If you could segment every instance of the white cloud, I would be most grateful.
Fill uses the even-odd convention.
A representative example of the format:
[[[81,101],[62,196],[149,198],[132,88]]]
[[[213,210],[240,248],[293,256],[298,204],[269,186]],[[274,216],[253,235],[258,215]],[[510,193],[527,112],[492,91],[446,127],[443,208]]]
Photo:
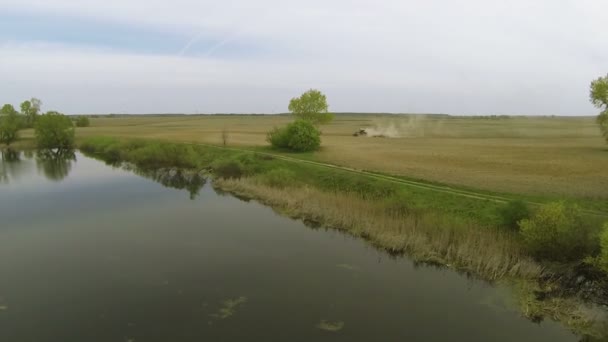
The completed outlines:
[[[9,86],[1,94],[12,101],[35,95],[71,112],[125,111],[130,112],[196,111],[217,112],[258,112],[283,111],[289,96],[311,86],[327,91],[334,110],[418,112],[555,114],[589,114],[594,112],[586,100],[589,80],[608,71],[608,37],[604,17],[608,10],[608,2],[597,0],[569,1],[531,0],[421,1],[387,0],[383,1],[347,0],[297,2],[273,0],[250,1],[138,0],[73,1],[63,0],[0,0],[0,10],[93,19],[178,32],[193,37],[210,37],[220,42],[203,56],[193,57],[174,55],[148,55],[69,46],[26,43],[5,43],[0,46],[0,74]],[[244,51],[238,58],[222,59],[213,53],[236,41],[250,42],[272,48],[261,57]],[[189,48],[184,40],[184,53]]]

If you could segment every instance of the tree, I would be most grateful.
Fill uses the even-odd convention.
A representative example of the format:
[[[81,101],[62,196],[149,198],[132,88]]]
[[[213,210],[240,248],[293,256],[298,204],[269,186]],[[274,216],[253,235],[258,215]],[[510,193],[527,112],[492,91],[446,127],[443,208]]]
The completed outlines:
[[[18,139],[18,133],[20,126],[20,119],[18,113],[11,104],[5,104],[0,110],[0,143],[5,143],[8,147],[13,142]]]
[[[0,110],[0,115],[8,115],[15,114],[17,115],[18,113],[13,106],[14,105],[8,104],[4,104]]]
[[[326,96],[318,90],[310,89],[301,95],[300,97],[292,98],[289,104],[289,111],[292,112],[295,117],[302,120],[308,121],[315,125],[325,124],[330,122],[333,118],[332,114],[328,112],[328,106]]]
[[[597,116],[597,122],[600,126],[602,134],[608,143],[608,75],[604,76],[606,77],[601,77],[591,82],[590,91],[590,100],[596,108],[605,109]]]
[[[33,127],[36,120],[40,113],[40,109],[42,104],[41,100],[33,98],[20,104],[21,112],[25,117],[25,125],[29,128]]]
[[[88,117],[84,116],[80,116],[75,120],[76,126],[77,127],[89,127],[90,125],[90,121]]]
[[[44,149],[57,149],[61,150],[66,149],[70,149],[73,147],[75,134],[72,122],[68,117],[58,112],[51,111],[39,116],[35,124],[35,136],[38,147]]]

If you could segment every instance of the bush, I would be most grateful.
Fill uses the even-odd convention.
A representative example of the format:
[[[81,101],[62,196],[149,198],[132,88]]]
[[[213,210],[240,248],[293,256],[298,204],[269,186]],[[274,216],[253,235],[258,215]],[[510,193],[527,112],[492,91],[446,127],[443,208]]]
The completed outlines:
[[[287,149],[289,145],[289,138],[287,134],[287,127],[279,128],[275,127],[272,131],[268,132],[266,140],[270,143],[272,147],[280,149]]]
[[[608,222],[604,224],[602,234],[601,232],[600,239],[601,253],[599,258],[599,262],[600,266],[604,271],[608,273]]]
[[[526,203],[520,200],[515,200],[507,203],[507,204],[500,208],[498,213],[501,220],[502,225],[505,227],[516,231],[519,229],[519,222],[530,217],[530,211]]]
[[[583,222],[582,214],[580,208],[576,206],[567,205],[563,202],[557,202],[544,205],[529,219],[525,219],[520,222],[520,230],[524,241],[529,251],[537,258],[560,261],[569,261],[581,258],[592,253],[596,243],[595,237],[589,226]]]
[[[321,141],[320,138],[321,133],[312,123],[303,120],[299,120],[289,124],[283,128],[276,128],[272,131],[268,133],[267,140],[273,147],[287,149],[297,152],[307,152],[317,150],[320,146]]]
[[[126,159],[133,162],[138,166],[144,168],[174,167],[181,168],[193,168],[197,167],[197,157],[196,153],[191,145],[180,144],[159,142],[152,142],[141,146],[136,143],[131,143],[123,144],[122,148],[126,148],[128,154]],[[132,149],[128,149],[129,144]]]
[[[154,141],[132,140],[119,140],[114,138],[104,137],[95,137],[87,139],[80,144],[80,148],[83,152],[100,156],[103,160],[110,164],[117,164],[123,161],[129,161],[142,168],[149,169],[167,167],[174,167],[191,169],[198,167],[199,155],[193,146],[189,145]]]
[[[75,120],[76,126],[77,127],[89,127],[90,125],[90,121],[88,117],[84,116],[80,116]]]

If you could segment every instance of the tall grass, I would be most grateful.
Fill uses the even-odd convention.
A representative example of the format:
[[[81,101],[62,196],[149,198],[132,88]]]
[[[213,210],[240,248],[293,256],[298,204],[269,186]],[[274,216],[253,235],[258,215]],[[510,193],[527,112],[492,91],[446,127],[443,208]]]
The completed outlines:
[[[255,198],[290,216],[320,223],[326,226],[346,231],[353,235],[366,238],[375,245],[393,253],[406,253],[416,259],[446,265],[478,275],[489,280],[496,280],[508,276],[531,278],[537,277],[541,271],[541,267],[527,256],[521,248],[516,237],[511,233],[492,228],[479,226],[470,221],[460,220],[433,212],[418,211],[398,208],[386,201],[374,201],[362,198],[356,193],[329,192],[309,187],[268,187],[261,178],[217,179],[215,184],[223,190]]]

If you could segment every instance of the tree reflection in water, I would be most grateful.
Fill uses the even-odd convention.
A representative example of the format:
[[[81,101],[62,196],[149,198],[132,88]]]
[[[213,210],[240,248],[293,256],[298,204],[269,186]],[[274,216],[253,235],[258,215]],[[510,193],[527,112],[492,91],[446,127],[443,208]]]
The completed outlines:
[[[201,172],[198,172],[190,170],[185,170],[174,168],[146,169],[136,167],[132,165],[123,165],[124,168],[146,178],[152,179],[166,187],[188,191],[191,200],[194,200],[198,196],[201,189],[203,188],[207,181],[207,176]]]
[[[39,150],[36,154],[36,162],[38,170],[48,179],[52,181],[60,181],[67,177],[71,169],[73,164],[76,160],[76,156],[74,150],[68,149],[54,149],[56,150],[47,149],[45,150]]]
[[[0,183],[8,183],[12,174],[14,174],[13,170],[17,166],[15,165],[21,161],[21,152],[10,148],[0,150],[1,159],[0,168]]]

